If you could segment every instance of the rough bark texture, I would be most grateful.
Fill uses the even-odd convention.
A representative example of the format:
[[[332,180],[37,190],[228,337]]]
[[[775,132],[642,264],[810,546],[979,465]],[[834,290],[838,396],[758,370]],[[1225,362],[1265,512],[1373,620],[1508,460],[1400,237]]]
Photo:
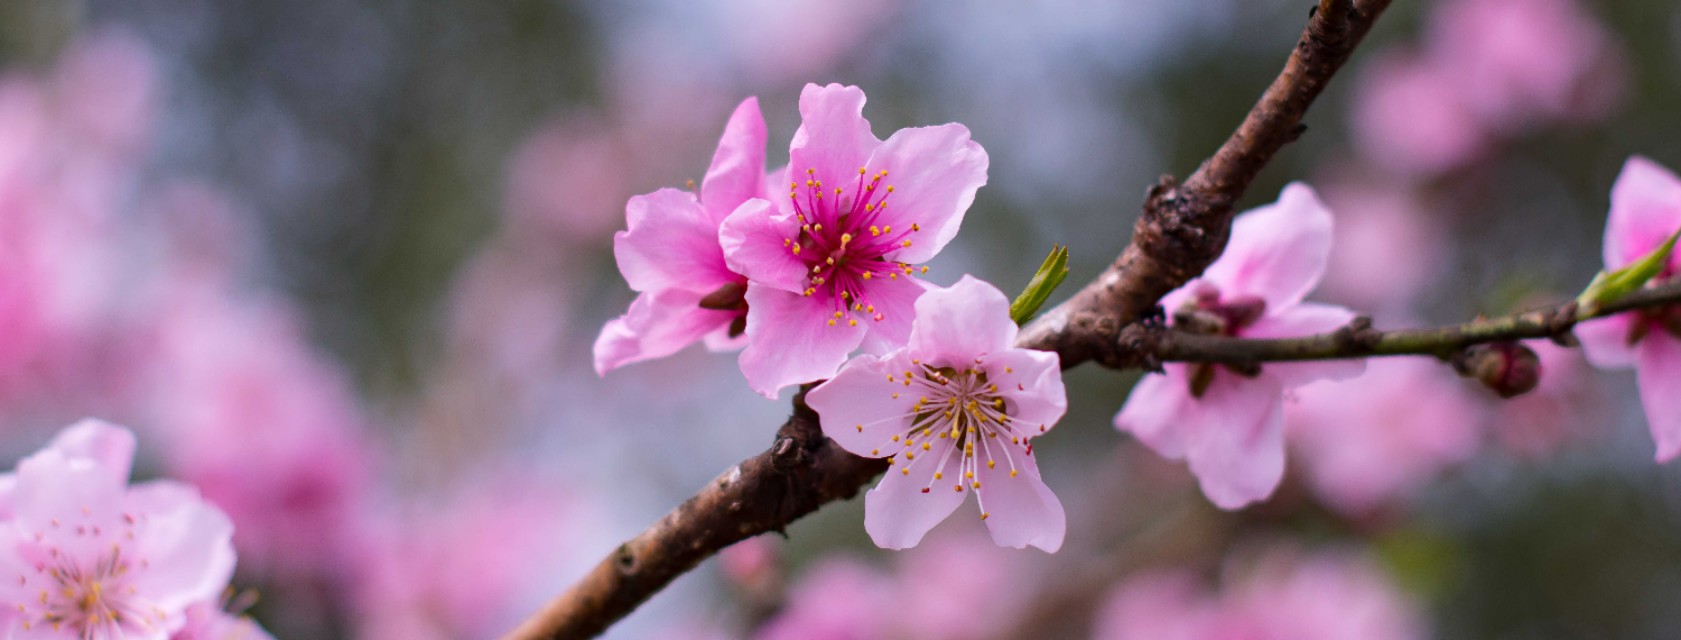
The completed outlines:
[[[1302,134],[1301,118],[1390,0],[1320,0],[1284,69],[1222,147],[1181,185],[1165,177],[1149,193],[1130,245],[1106,271],[1066,301],[1023,328],[1017,345],[1058,352],[1065,369],[1092,360],[1112,366],[1129,361],[1118,340],[1124,327],[1150,314],[1165,294],[1197,276],[1224,251],[1236,202],[1276,151]],[[731,544],[763,532],[776,531],[830,501],[849,498],[887,466],[883,461],[862,459],[846,453],[822,437],[815,415],[803,404],[803,394],[795,398],[795,410],[770,449],[735,466],[639,536],[621,546],[580,581],[505,637],[511,640],[594,637],[705,558]]]

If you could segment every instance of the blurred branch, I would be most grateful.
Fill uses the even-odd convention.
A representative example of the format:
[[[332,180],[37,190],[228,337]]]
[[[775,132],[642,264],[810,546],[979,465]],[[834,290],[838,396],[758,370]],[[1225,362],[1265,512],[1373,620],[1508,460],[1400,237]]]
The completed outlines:
[[[1118,339],[1122,329],[1154,309],[1161,296],[1199,275],[1223,251],[1230,231],[1234,205],[1275,152],[1301,135],[1303,114],[1391,0],[1321,0],[1281,73],[1222,147],[1181,185],[1165,177],[1150,190],[1130,245],[1106,271],[1069,299],[1022,329],[1017,345],[1059,353],[1064,369],[1091,360],[1109,363],[1125,360]],[[828,502],[849,497],[887,466],[883,461],[853,457],[823,438],[815,415],[803,403],[803,394],[795,397],[794,412],[769,450],[738,464],[643,533],[620,547],[586,576],[505,637],[511,640],[590,637],[597,635],[703,559],[733,543],[767,531],[775,531]]]
[[[1428,355],[1449,361],[1472,345],[1528,339],[1547,338],[1564,340],[1578,322],[1626,311],[1654,308],[1681,303],[1681,283],[1641,289],[1591,311],[1574,302],[1440,328],[1379,331],[1372,328],[1368,319],[1360,318],[1349,325],[1329,333],[1297,338],[1249,339],[1178,332],[1164,326],[1142,323],[1127,327],[1120,338],[1121,348],[1132,359],[1117,364],[1131,368],[1159,369],[1159,363],[1175,361],[1252,365],[1273,362],[1409,355]]]

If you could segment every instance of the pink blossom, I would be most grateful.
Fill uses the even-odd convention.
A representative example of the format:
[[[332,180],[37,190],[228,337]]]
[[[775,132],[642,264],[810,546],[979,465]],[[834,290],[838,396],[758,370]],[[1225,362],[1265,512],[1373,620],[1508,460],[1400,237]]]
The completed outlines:
[[[1506,450],[1522,458],[1541,458],[1557,452],[1566,444],[1588,439],[1601,432],[1595,416],[1604,410],[1602,395],[1585,369],[1583,355],[1576,350],[1564,348],[1546,340],[1533,340],[1523,343],[1539,356],[1544,373],[1535,391],[1498,403],[1495,408],[1496,414],[1491,421],[1496,441]]]
[[[1355,183],[1325,189],[1323,194],[1328,206],[1339,212],[1328,269],[1320,290],[1326,298],[1364,310],[1378,317],[1399,315],[1411,308],[1420,293],[1440,274],[1449,240],[1440,225],[1428,213],[1428,206],[1406,188]]]
[[[1393,358],[1370,361],[1364,374],[1351,380],[1315,382],[1295,391],[1295,401],[1286,403],[1285,414],[1290,438],[1315,492],[1330,506],[1351,514],[1364,514],[1427,483],[1446,466],[1468,459],[1478,449],[1484,417],[1480,406],[1457,379],[1438,362]]]
[[[1435,174],[1461,166],[1482,153],[1490,143],[1482,124],[1448,87],[1451,83],[1449,74],[1427,60],[1412,55],[1393,52],[1377,57],[1359,77],[1351,111],[1356,145],[1368,159],[1384,167],[1412,174]]]
[[[1244,566],[1235,566],[1226,572],[1224,593],[1207,594],[1190,573],[1173,571],[1147,573],[1132,577],[1113,592],[1095,624],[1093,637],[1102,640],[1339,640],[1352,637],[1364,640],[1413,640],[1425,637],[1425,623],[1415,605],[1389,581],[1380,568],[1364,556],[1342,550],[1303,555],[1289,550],[1274,550]]]
[[[599,118],[576,114],[567,114],[554,119],[529,136],[513,154],[509,161],[507,182],[504,189],[505,208],[509,226],[522,234],[535,232],[546,242],[570,242],[580,244],[597,242],[616,225],[618,203],[631,192],[627,177],[633,173],[624,145],[610,125]]]
[[[1284,462],[1282,405],[1285,391],[1310,381],[1357,376],[1364,364],[1357,360],[1312,363],[1275,363],[1248,374],[1217,365],[1169,363],[1163,375],[1147,375],[1137,383],[1115,421],[1117,428],[1130,432],[1164,457],[1187,460],[1209,499],[1221,508],[1234,509],[1269,496],[1282,477]],[[1177,328],[1252,338],[1291,337],[1331,331],[1348,323],[1355,314],[1341,307],[1302,302],[1324,273],[1332,238],[1332,215],[1308,186],[1296,182],[1286,187],[1277,202],[1248,212],[1236,218],[1226,252],[1201,277],[1162,298]],[[1194,321],[1197,326],[1182,326],[1183,321]]]
[[[897,607],[893,579],[882,570],[849,559],[831,558],[814,565],[790,592],[786,609],[759,629],[754,637],[758,640],[872,640],[889,636],[893,628],[893,618],[881,614]]]
[[[172,635],[170,640],[274,640],[273,636],[268,633],[249,617],[233,615],[207,603],[199,603],[186,610],[186,623],[184,627]]]
[[[130,487],[126,484],[136,440],[128,430],[96,420],[84,420],[64,430],[49,446],[18,463],[9,520],[0,524],[0,570],[11,576],[0,582],[0,598],[10,637],[146,638],[162,640],[186,623],[186,611],[195,604],[213,601],[227,585],[235,564],[231,524],[224,514],[205,502],[192,487],[169,481],[155,481]]]
[[[866,529],[879,547],[898,549],[911,547],[964,501],[966,490],[974,490],[982,517],[998,545],[1020,548],[1029,544],[1052,553],[1061,546],[1065,529],[1064,508],[1040,478],[1030,439],[1047,431],[1063,414],[1067,405],[1056,354],[1012,347],[1018,329],[1009,316],[1009,302],[1002,291],[967,275],[952,287],[932,289],[917,301],[907,346],[881,356],[863,355],[847,363],[833,378],[811,391],[806,401],[818,412],[824,432],[851,453],[888,459],[892,467],[866,498]]]
[[[912,265],[930,260],[954,237],[979,187],[985,184],[988,157],[962,124],[898,130],[885,142],[876,139],[862,113],[865,95],[856,87],[806,85],[799,104],[803,122],[791,144],[787,199],[748,201],[726,219],[720,234],[729,266],[748,277],[747,346],[740,357],[740,366],[752,389],[772,398],[784,387],[831,376],[862,343],[870,353],[882,353],[903,344],[910,331],[912,306],[925,287]]]
[[[740,334],[747,281],[728,265],[719,238],[719,227],[737,206],[759,201],[768,194],[765,184],[765,127],[756,98],[748,98],[733,113],[698,194],[668,188],[632,198],[626,207],[628,229],[615,235],[615,252],[620,270],[639,295],[625,315],[606,324],[595,345],[595,367],[600,375],[625,364],[666,356],[709,335],[715,342]]]
[[[1443,71],[1439,92],[1456,96],[1492,130],[1509,130],[1546,120],[1599,118],[1607,114],[1621,93],[1621,57],[1605,30],[1573,0],[1460,0],[1438,4],[1429,19],[1426,44],[1433,65]]]
[[[1599,368],[1636,368],[1641,399],[1656,446],[1656,460],[1666,462],[1681,454],[1681,394],[1675,391],[1681,388],[1681,307],[1671,307],[1626,313],[1581,324],[1575,329],[1589,361]],[[1604,238],[1604,260],[1607,271],[1624,267],[1657,248],[1681,227],[1681,182],[1672,172],[1644,157],[1636,156],[1629,158],[1612,188],[1610,213]],[[1672,282],[1681,271],[1681,252],[1673,254],[1653,283]]]

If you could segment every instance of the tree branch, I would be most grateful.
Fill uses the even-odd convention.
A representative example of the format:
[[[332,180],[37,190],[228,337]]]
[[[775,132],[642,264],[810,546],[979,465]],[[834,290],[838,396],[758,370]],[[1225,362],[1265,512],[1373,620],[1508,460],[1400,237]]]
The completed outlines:
[[[1181,186],[1166,177],[1150,191],[1130,245],[1106,271],[1066,301],[1023,328],[1018,346],[1058,352],[1065,369],[1087,361],[1114,362],[1123,359],[1117,339],[1123,329],[1154,308],[1161,296],[1199,275],[1223,250],[1230,231],[1233,206],[1258,173],[1280,148],[1301,134],[1300,118],[1391,0],[1321,0],[1283,70],[1226,143]],[[505,637],[509,640],[568,639],[596,636],[704,558],[733,543],[767,531],[776,531],[830,501],[849,497],[887,466],[884,461],[859,458],[846,453],[823,437],[815,415],[803,404],[803,391],[771,449],[736,465],[645,532],[621,546],[581,580]]]
[[[1371,328],[1369,321],[1362,319],[1334,332],[1297,338],[1251,339],[1184,333],[1160,326],[1134,325],[1126,328],[1120,340],[1129,368],[1157,369],[1162,361],[1205,362],[1245,365],[1273,362],[1409,355],[1429,355],[1447,361],[1468,347],[1479,344],[1541,338],[1562,338],[1579,322],[1627,311],[1681,304],[1681,282],[1639,290],[1591,312],[1581,309],[1575,302],[1439,328],[1380,331]]]

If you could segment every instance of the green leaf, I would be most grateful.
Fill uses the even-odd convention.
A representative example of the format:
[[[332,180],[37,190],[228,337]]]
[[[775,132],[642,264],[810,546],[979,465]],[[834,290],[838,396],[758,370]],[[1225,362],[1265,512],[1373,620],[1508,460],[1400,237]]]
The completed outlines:
[[[1055,244],[1052,250],[1023,291],[1014,301],[1011,306],[1011,317],[1019,325],[1023,325],[1032,319],[1051,294],[1064,280],[1069,272],[1067,267],[1068,257],[1067,248]]]
[[[1660,246],[1630,265],[1612,272],[1600,271],[1577,299],[1582,314],[1589,316],[1596,315],[1599,308],[1637,290],[1661,272],[1674,248],[1681,231],[1677,230]]]

